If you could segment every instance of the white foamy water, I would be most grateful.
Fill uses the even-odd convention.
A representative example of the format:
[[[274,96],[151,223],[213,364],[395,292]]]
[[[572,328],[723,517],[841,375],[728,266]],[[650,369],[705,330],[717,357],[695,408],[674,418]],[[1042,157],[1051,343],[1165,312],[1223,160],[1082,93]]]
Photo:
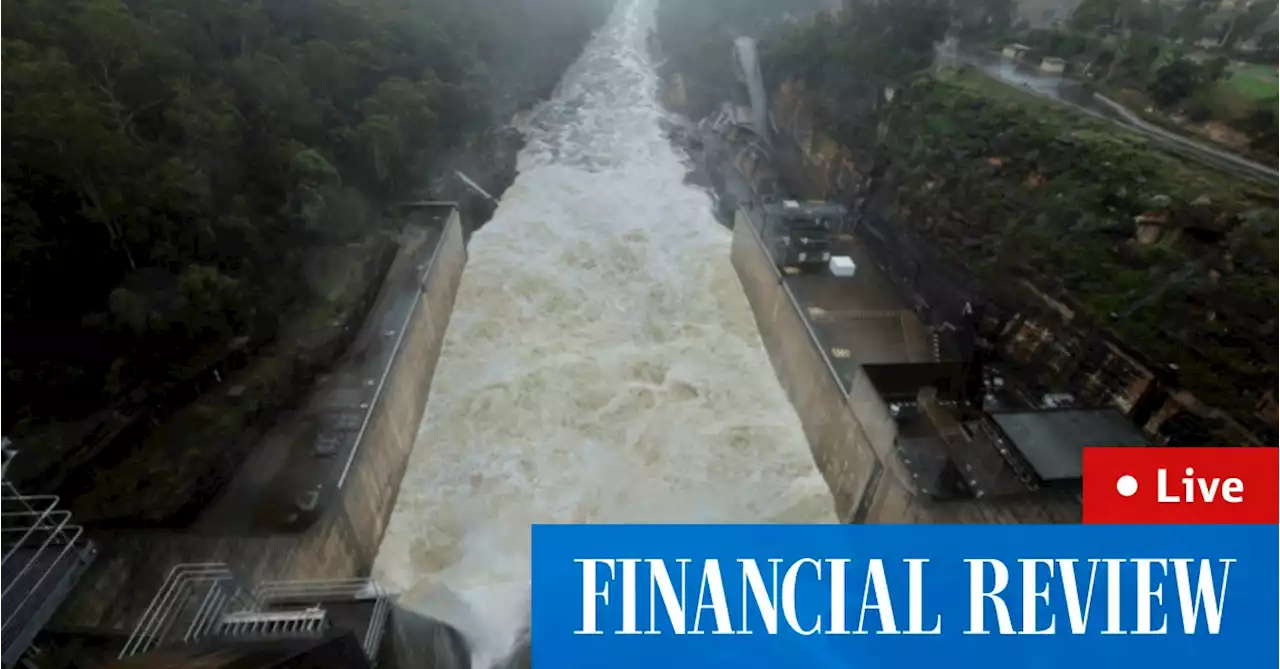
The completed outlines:
[[[490,223],[475,235],[418,438],[375,567],[376,578],[397,591],[447,589],[445,609],[469,608],[461,617],[483,667],[508,648],[527,621],[531,523],[656,522],[793,523],[836,522],[830,493],[814,464],[797,417],[776,380],[729,259],[730,233],[713,220],[707,193],[683,183],[685,161],[662,135],[657,122],[666,114],[655,100],[658,82],[644,44],[654,10],[646,0],[625,0],[567,74],[554,98],[535,115],[517,177]]]

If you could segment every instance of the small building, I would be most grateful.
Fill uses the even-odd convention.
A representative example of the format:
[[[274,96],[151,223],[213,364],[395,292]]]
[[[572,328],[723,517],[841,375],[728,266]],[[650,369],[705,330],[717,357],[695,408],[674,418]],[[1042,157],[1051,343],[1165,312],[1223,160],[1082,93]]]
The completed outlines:
[[[1004,47],[1002,51],[1002,57],[1014,60],[1022,60],[1030,49],[1029,46],[1018,43],[1013,43]]]
[[[1059,74],[1064,72],[1066,68],[1066,63],[1064,59],[1055,57],[1044,57],[1041,62],[1039,68],[1042,72]]]
[[[1124,414],[1112,407],[1090,407],[996,411],[987,413],[989,420],[996,429],[998,444],[1012,446],[1013,454],[1022,458],[1036,478],[1045,483],[1082,479],[1083,449],[1091,446],[1136,447],[1148,446],[1149,442],[1139,429]]]
[[[892,451],[920,494],[937,499],[978,499],[1022,494],[1042,490],[1077,490],[1081,479],[1083,449],[1090,446],[1146,447],[1150,442],[1118,409],[1107,407],[994,410],[963,410],[963,364],[917,363],[889,365],[865,365],[856,380],[851,404],[878,452]]]

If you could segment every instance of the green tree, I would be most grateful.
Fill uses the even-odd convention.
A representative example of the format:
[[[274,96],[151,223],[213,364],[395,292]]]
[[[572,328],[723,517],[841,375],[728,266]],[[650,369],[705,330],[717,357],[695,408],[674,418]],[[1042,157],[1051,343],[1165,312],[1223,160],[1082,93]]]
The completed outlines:
[[[1083,0],[1071,15],[1071,26],[1077,30],[1086,31],[1106,30],[1110,32],[1125,33],[1132,31],[1158,35],[1159,23],[1158,9],[1152,5],[1141,0]]]
[[[954,18],[962,35],[969,38],[1002,36],[1010,29],[1014,15],[1013,0],[968,0],[954,3],[953,8]]]
[[[1201,63],[1201,77],[1204,84],[1212,84],[1229,77],[1231,60],[1224,56],[1216,56]]]
[[[340,239],[376,236],[377,214],[365,213],[355,222],[339,212],[368,212],[428,179],[423,166],[495,119],[498,105],[522,105],[546,95],[610,6],[603,0],[3,0],[3,209],[5,362],[6,430],[21,432],[42,422],[76,421],[134,398],[190,397],[190,386],[229,357],[233,342],[250,350],[277,337],[281,323],[310,296],[302,268]]]
[[[1170,108],[1190,97],[1203,82],[1203,77],[1200,66],[1193,61],[1185,58],[1179,58],[1158,69],[1149,90],[1153,100],[1162,107]]]
[[[1272,63],[1280,59],[1280,32],[1275,28],[1271,28],[1261,32],[1256,39],[1259,49],[1259,53],[1263,62]]]

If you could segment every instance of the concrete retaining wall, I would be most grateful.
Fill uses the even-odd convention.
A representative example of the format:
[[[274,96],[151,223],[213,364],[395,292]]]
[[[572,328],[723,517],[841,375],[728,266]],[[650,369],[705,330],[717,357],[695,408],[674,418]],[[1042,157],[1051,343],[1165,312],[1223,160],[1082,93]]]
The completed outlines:
[[[424,408],[466,257],[461,222],[455,211],[445,222],[431,259],[416,274],[422,288],[406,321],[396,329],[403,332],[372,407],[344,486],[336,493],[324,515],[303,533],[292,535],[248,536],[215,536],[204,534],[161,532],[122,532],[97,535],[102,555],[58,613],[54,625],[66,628],[102,628],[131,631],[172,566],[186,562],[225,562],[237,571],[244,585],[276,579],[342,578],[368,575],[393,507]]]
[[[832,491],[838,516],[844,523],[1067,523],[1080,521],[1080,506],[1070,494],[942,502],[914,495],[907,481],[908,473],[891,451],[893,428],[875,417],[888,415],[883,403],[860,372],[853,384],[855,397],[851,398],[842,391],[814,336],[750,223],[735,224],[731,259],[756,317],[756,321],[776,374],[800,418],[816,463]],[[867,427],[880,443],[876,445],[858,415],[868,416]]]
[[[834,496],[838,518],[850,520],[879,461],[860,425],[851,411],[834,375],[830,372],[820,349],[814,344],[803,317],[788,294],[775,267],[749,223],[739,222],[734,227],[732,261],[754,312],[761,335],[779,380],[799,414],[815,460]]]
[[[847,401],[861,428],[866,435],[873,450],[882,462],[896,462],[893,452],[893,447],[899,431],[884,399],[877,390],[866,373],[859,371],[852,380]],[[897,473],[902,476],[906,476],[905,470]]]
[[[422,279],[422,292],[405,329],[394,362],[383,381],[383,388],[367,427],[359,453],[341,495],[341,510],[367,560],[357,571],[368,572],[395,503],[402,477],[418,431],[466,258],[461,223],[455,214],[446,227]],[[299,563],[290,577],[308,578],[308,565]]]

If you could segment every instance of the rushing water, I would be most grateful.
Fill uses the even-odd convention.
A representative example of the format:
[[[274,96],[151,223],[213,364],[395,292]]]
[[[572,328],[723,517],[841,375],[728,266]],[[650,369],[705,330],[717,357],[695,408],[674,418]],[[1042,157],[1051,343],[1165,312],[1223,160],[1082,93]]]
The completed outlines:
[[[664,112],[655,100],[658,83],[644,39],[653,22],[651,0],[624,0],[532,121],[517,177],[491,221],[471,239],[466,267],[422,426],[376,563],[374,575],[391,588],[410,592],[406,606],[449,621],[469,639],[477,666],[486,666],[508,652],[527,623],[530,524],[602,522],[835,522],[831,496],[812,459],[798,420],[776,380],[729,259],[730,233],[713,220],[708,194],[683,183],[687,164],[658,130]]]

